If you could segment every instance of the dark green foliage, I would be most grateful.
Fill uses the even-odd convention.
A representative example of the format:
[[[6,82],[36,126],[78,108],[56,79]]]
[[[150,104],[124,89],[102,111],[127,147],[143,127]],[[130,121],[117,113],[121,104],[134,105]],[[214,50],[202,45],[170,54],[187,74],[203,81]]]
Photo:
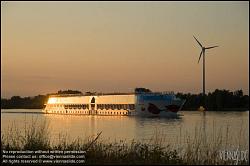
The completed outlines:
[[[57,94],[82,94],[82,92],[77,90],[59,90]]]
[[[37,95],[39,96],[29,97],[23,97],[23,98],[19,96],[14,96],[9,99],[1,99],[1,109],[40,109],[44,108],[45,105],[44,105],[47,101],[48,99],[48,95]]]
[[[146,88],[135,88],[135,93],[147,92],[151,92],[151,90]]]
[[[235,110],[233,111],[242,110],[249,110],[249,96],[247,95],[243,95],[243,91],[242,90],[238,90],[234,92],[230,92],[229,90],[220,90],[216,89],[215,91],[204,96],[202,96],[202,94],[195,95],[197,94],[192,94],[188,93],[188,94],[179,93],[178,92],[176,96],[183,99],[186,99],[186,102],[183,107],[183,110],[195,110],[201,106],[201,105],[206,107],[208,111],[209,110],[216,111],[220,111]]]
[[[45,105],[44,105],[47,101],[50,94],[46,94],[48,95],[40,95],[32,97],[26,97],[14,96],[9,99],[1,99],[1,109],[41,109],[45,107]],[[61,94],[83,94],[79,91],[75,90],[64,90],[66,91],[59,90],[57,94],[56,92],[54,95]]]

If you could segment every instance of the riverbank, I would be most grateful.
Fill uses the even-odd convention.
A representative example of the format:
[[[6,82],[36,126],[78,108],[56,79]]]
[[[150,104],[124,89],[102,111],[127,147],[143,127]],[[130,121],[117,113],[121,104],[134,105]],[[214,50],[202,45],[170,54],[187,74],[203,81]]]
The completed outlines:
[[[109,142],[105,141],[101,138],[102,132],[96,134],[85,139],[77,138],[71,141],[67,140],[67,138],[63,136],[59,136],[59,141],[56,143],[51,142],[49,125],[46,121],[39,124],[34,122],[25,128],[25,132],[21,133],[17,126],[11,126],[6,133],[1,133],[2,140],[1,143],[1,150],[41,150],[48,151],[46,150],[79,151],[86,151],[86,160],[85,164],[116,164],[120,165],[129,164],[135,165],[142,164],[150,165],[169,164],[188,164],[186,165],[200,164],[204,165],[209,164],[215,165],[220,164],[234,165],[235,164],[249,164],[248,159],[236,161],[232,158],[228,159],[223,158],[221,154],[221,149],[230,149],[226,146],[224,146],[225,142],[222,142],[222,135],[218,133],[213,135],[211,140],[207,141],[207,137],[199,131],[203,129],[198,127],[193,140],[188,135],[185,139],[187,146],[183,149],[177,149],[171,145],[163,146],[162,141],[164,140],[163,136],[156,132],[154,137],[148,142],[132,141],[128,142],[124,140]],[[246,144],[240,141],[238,147],[242,148]]]

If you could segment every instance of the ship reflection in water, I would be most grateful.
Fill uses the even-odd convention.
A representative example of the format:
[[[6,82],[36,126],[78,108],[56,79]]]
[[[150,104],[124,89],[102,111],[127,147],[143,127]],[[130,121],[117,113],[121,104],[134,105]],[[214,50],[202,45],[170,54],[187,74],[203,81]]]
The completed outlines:
[[[222,135],[222,139],[227,139],[228,145],[238,145],[239,141],[244,144],[244,147],[248,147],[249,142],[248,139],[249,138],[248,125],[249,121],[248,116],[249,112],[218,112],[208,111],[205,115],[199,111],[180,111],[179,114],[184,115],[179,118],[170,118],[154,117],[154,118],[135,116],[114,116],[84,115],[86,116],[78,115],[48,114],[41,114],[42,110],[2,110],[1,117],[1,129],[2,133],[7,132],[8,128],[14,124],[18,129],[24,132],[25,125],[28,126],[33,121],[37,121],[37,124],[47,122],[49,123],[49,128],[52,140],[54,142],[58,141],[60,135],[64,135],[70,140],[76,139],[77,137],[85,139],[102,131],[101,138],[102,140],[111,141],[117,141],[121,140],[131,141],[132,139],[147,142],[156,136],[161,138],[162,144],[170,144],[176,146],[183,146],[188,136],[193,137],[197,136],[197,132],[203,133],[206,137],[207,141],[211,140],[214,135],[218,134]],[[10,112],[17,112],[20,111],[24,113],[7,113]],[[35,114],[31,112],[37,112]]]

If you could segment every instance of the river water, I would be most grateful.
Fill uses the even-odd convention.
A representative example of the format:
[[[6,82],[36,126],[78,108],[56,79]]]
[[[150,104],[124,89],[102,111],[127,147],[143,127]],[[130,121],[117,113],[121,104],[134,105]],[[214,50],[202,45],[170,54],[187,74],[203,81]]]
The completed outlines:
[[[51,139],[55,142],[59,140],[59,137],[64,136],[71,141],[78,137],[83,139],[96,136],[98,132],[102,132],[101,139],[107,141],[117,141],[122,140],[127,141],[136,140],[144,142],[157,141],[165,145],[169,144],[175,146],[182,146],[189,140],[194,140],[201,136],[208,141],[212,141],[217,138],[221,138],[223,142],[224,142],[233,148],[240,146],[244,149],[248,149],[249,141],[249,111],[243,112],[220,112],[210,111],[205,113],[196,111],[183,111],[179,112],[180,117],[176,119],[156,118],[145,118],[133,116],[90,116],[43,114],[40,112],[43,110],[35,109],[1,109],[1,135],[7,133],[10,128],[17,128],[20,132],[24,132],[25,128],[34,123],[38,124],[47,123],[49,127],[50,135]]]

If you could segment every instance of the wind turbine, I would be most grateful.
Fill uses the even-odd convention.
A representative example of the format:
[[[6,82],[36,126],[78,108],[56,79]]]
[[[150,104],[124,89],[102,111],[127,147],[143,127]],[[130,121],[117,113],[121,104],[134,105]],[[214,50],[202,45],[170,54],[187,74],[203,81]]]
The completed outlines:
[[[202,54],[203,56],[203,96],[205,96],[205,52],[207,49],[211,49],[216,47],[220,47],[218,46],[206,47],[202,46],[202,44],[198,41],[199,40],[194,37],[196,36],[193,36],[194,38],[200,46],[202,50],[201,51],[198,61],[199,64],[199,62]]]

